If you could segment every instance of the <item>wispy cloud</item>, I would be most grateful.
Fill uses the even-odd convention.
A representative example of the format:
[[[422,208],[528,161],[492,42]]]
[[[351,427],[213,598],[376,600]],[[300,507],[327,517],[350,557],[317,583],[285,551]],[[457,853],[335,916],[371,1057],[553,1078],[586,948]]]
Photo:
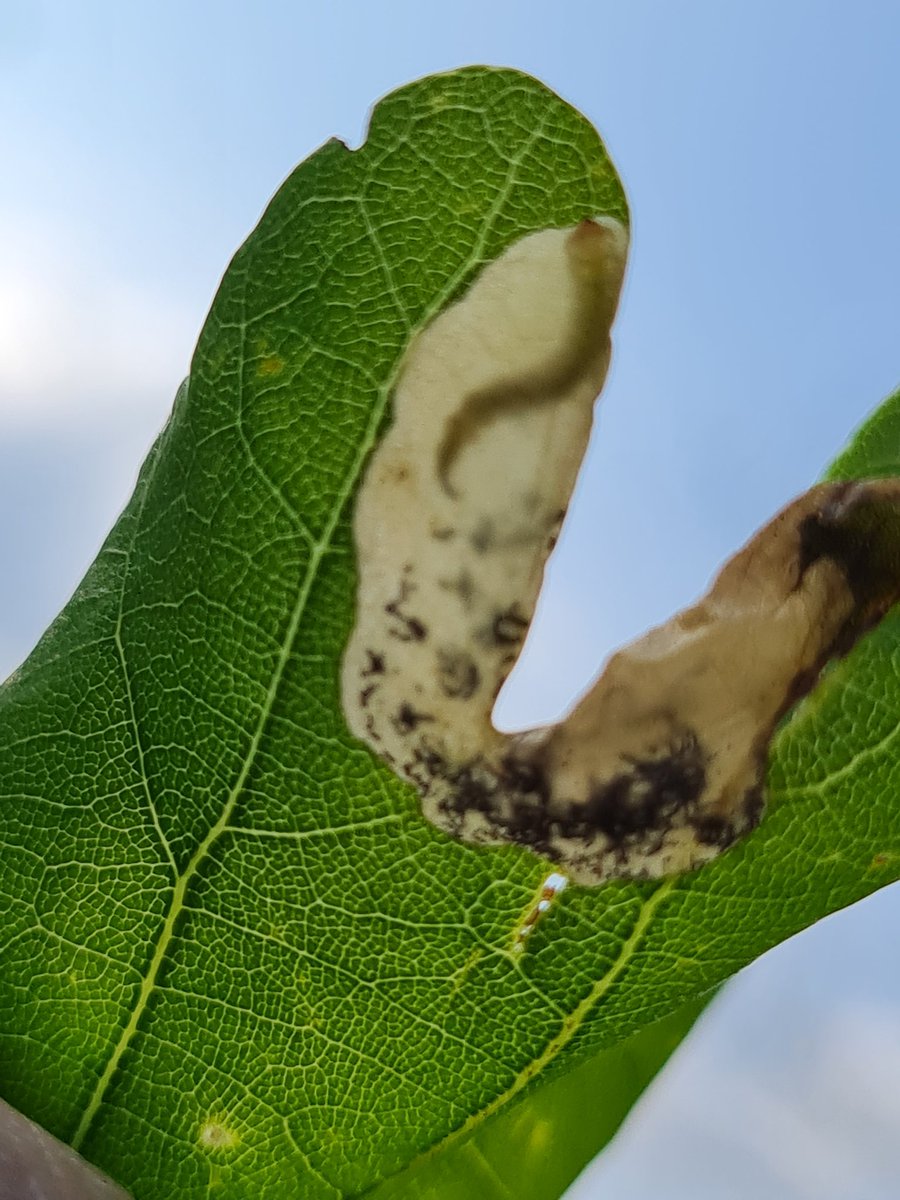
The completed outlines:
[[[716,1200],[723,1195],[743,1200],[774,1194],[781,1200],[885,1200],[895,1196],[900,1160],[896,1131],[900,1123],[900,1098],[896,1083],[900,1070],[900,1005],[848,1000],[824,1011],[810,1012],[803,1036],[798,1038],[796,1025],[788,1020],[782,1030],[770,1030],[765,1056],[757,1055],[752,1024],[745,1042],[734,1040],[735,1016],[719,1017],[729,998],[724,995],[639,1105],[619,1137],[566,1194],[567,1200],[586,1200],[613,1195],[619,1200],[646,1200],[663,1194],[667,1200]],[[781,1052],[773,1056],[773,1041]]]
[[[81,425],[92,418],[126,411],[151,430],[160,424],[180,379],[186,374],[199,316],[190,312],[174,298],[130,280],[100,255],[94,257],[59,225],[15,212],[0,212],[0,428],[9,431],[64,424]]]

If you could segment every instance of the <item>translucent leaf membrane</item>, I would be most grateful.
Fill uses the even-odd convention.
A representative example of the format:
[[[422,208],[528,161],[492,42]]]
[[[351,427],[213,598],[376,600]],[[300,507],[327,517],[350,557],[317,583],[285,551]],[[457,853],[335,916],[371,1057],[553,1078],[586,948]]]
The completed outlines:
[[[548,865],[523,848],[474,849],[453,841],[422,819],[416,794],[349,733],[340,707],[339,666],[353,621],[355,582],[350,519],[361,471],[387,420],[389,398],[409,339],[514,241],[535,230],[571,227],[587,217],[628,218],[620,185],[594,129],[540,83],[513,72],[475,68],[414,83],[376,106],[365,145],[355,153],[331,141],[292,173],[225,274],[170,420],[144,466],[133,498],[71,602],[0,696],[0,905],[4,909],[0,1025],[4,1097],[104,1169],[139,1200],[351,1197],[367,1193],[430,1150],[435,1157],[526,1093],[669,1015],[795,930],[895,878],[900,867],[895,744],[897,622],[889,619],[842,664],[781,734],[770,774],[772,804],[759,830],[711,866],[670,882],[566,889],[517,951],[516,938],[539,896]],[[644,1083],[607,1076],[629,1103]],[[897,448],[869,440],[867,454],[881,463]]]

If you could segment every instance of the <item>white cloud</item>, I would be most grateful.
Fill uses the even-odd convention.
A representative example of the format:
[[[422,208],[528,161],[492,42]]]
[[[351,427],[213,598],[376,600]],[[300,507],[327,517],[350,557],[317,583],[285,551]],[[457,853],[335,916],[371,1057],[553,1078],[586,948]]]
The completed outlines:
[[[0,680],[19,662],[78,582],[133,489],[138,467],[169,412],[179,383],[186,373],[202,315],[160,289],[130,277],[101,243],[91,248],[56,219],[0,210],[0,448],[6,456],[5,505],[0,538],[6,573],[17,585],[7,588],[0,602]]]
[[[771,1030],[766,1055],[757,1056],[752,1028],[740,1020],[740,1003],[730,1015],[717,1005],[726,1029],[714,1029],[715,1019],[703,1021],[635,1110],[617,1139],[566,1193],[566,1200],[596,1200],[609,1195],[621,1200],[644,1200],[663,1195],[668,1200],[712,1200],[726,1194],[733,1200],[751,1200],[773,1194],[781,1200],[880,1200],[895,1196],[900,1167],[900,1093],[900,1007],[883,1002],[849,1000],[811,1013],[801,1036],[793,1020]]]
[[[102,254],[94,255],[58,224],[9,211],[0,213],[0,428],[4,431],[77,425],[100,415],[134,416],[150,432],[161,424],[179,381],[185,375],[202,314],[192,313],[170,296],[124,277]]]
[[[900,1009],[887,1004],[854,1001],[837,1006],[813,1030],[807,1053],[785,1063],[783,1075],[766,1078],[749,1067],[733,1079],[735,1098],[749,1142],[785,1186],[785,1194],[811,1200],[840,1200],[859,1195],[895,1195],[894,1182],[900,1172],[900,1148],[896,1136],[900,1125],[900,1097],[896,1083],[900,1075]]]

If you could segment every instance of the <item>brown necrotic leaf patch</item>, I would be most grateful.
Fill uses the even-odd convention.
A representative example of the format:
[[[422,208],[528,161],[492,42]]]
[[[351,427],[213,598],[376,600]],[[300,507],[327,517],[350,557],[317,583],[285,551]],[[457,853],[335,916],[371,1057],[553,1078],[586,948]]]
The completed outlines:
[[[477,844],[517,843],[547,857],[584,885],[618,877],[655,877],[692,869],[720,854],[761,820],[767,747],[781,716],[815,684],[827,661],[846,652],[900,597],[900,480],[817,486],[786,507],[725,565],[704,599],[614,655],[589,691],[561,723],[522,734],[502,735],[490,723],[494,701],[519,652],[589,436],[594,405],[608,369],[612,325],[625,265],[627,232],[611,218],[599,218],[566,230],[546,230],[523,239],[485,269],[462,300],[443,312],[411,342],[394,398],[394,422],[374,454],[358,496],[354,522],[359,569],[357,621],[343,663],[343,703],[350,729],[419,790],[425,816],[453,836]]]

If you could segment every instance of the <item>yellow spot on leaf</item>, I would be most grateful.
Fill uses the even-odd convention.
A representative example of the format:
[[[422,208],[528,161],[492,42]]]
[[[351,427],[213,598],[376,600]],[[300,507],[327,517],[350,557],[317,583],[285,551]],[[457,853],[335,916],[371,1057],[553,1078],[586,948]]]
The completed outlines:
[[[875,854],[872,859],[869,865],[869,870],[878,871],[896,867],[900,854],[890,851],[883,851]]]
[[[226,1151],[233,1150],[239,1143],[241,1139],[237,1131],[225,1123],[224,1119],[219,1117],[213,1117],[204,1122],[199,1129],[198,1143],[202,1149],[209,1151]]]
[[[544,1120],[540,1120],[535,1123],[529,1137],[528,1142],[529,1149],[533,1152],[541,1153],[550,1147],[552,1139],[553,1131],[550,1123]]]
[[[280,374],[283,370],[285,365],[284,360],[279,356],[275,354],[268,354],[260,360],[257,370],[258,377],[268,377]]]

